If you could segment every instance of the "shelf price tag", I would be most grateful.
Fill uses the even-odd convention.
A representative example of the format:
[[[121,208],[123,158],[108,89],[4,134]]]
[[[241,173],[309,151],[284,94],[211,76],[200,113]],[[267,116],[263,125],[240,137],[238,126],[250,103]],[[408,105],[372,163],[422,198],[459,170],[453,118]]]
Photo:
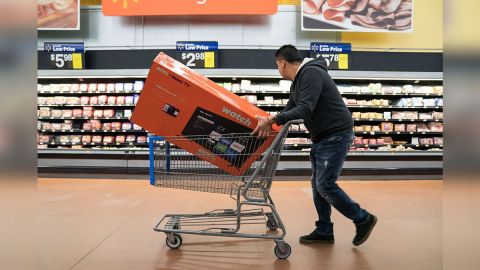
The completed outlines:
[[[310,42],[310,57],[315,58],[323,57],[327,64],[328,69],[347,70],[349,69],[349,54],[351,51],[351,44],[347,43],[324,43]]]
[[[48,53],[49,61],[51,69],[84,69],[85,64],[84,63],[84,43],[49,43],[45,42],[44,45],[44,51]]]
[[[178,41],[176,44],[176,59],[184,64],[188,67],[193,68],[208,68],[210,69],[218,67],[218,42],[214,41]]]

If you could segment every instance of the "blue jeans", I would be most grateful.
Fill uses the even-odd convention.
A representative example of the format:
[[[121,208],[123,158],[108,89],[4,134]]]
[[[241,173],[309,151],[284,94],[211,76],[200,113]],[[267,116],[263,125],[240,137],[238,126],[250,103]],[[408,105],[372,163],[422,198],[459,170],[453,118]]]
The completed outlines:
[[[352,131],[348,133],[331,136],[312,144],[310,156],[312,167],[312,182],[313,198],[319,219],[315,222],[317,232],[324,235],[333,235],[333,224],[330,219],[332,206],[345,216],[350,219],[355,223],[360,223],[364,221],[368,215],[368,212],[360,207],[358,203],[354,202],[336,183],[337,179],[341,172],[343,164],[345,160],[354,136]]]

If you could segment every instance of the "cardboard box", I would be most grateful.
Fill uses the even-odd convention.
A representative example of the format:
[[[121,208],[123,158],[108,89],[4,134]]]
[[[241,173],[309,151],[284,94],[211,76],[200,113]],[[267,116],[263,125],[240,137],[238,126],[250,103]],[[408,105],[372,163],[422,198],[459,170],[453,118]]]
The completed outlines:
[[[131,121],[142,127],[150,132],[160,136],[182,136],[190,139],[186,140],[175,141],[175,145],[217,166],[229,174],[242,175],[258,157],[273,141],[273,137],[261,140],[239,136],[227,139],[225,134],[241,133],[249,135],[257,125],[256,116],[268,116],[268,113],[260,109],[200,74],[161,52],[154,60],[138,102],[134,111]],[[199,141],[188,136],[196,136],[205,135],[209,140]],[[278,131],[278,127],[274,126],[274,132]]]

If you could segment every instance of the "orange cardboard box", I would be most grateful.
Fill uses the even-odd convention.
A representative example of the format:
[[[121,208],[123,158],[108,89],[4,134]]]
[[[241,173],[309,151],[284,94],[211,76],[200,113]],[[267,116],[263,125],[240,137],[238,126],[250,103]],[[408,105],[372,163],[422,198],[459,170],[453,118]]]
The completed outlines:
[[[150,132],[160,136],[181,136],[189,138],[189,136],[204,135],[211,138],[200,143],[195,140],[187,140],[175,141],[176,145],[193,154],[202,153],[199,157],[217,166],[226,172],[235,175],[242,175],[258,157],[262,153],[270,146],[274,138],[270,137],[266,139],[247,138],[240,136],[233,139],[222,138],[225,134],[242,133],[250,133],[257,125],[256,116],[269,116],[267,113],[200,74],[161,52],[154,60],[132,117],[131,121],[142,127]],[[254,151],[248,150],[254,144]],[[278,127],[274,126],[274,132],[278,131]],[[214,153],[213,157],[204,153]]]

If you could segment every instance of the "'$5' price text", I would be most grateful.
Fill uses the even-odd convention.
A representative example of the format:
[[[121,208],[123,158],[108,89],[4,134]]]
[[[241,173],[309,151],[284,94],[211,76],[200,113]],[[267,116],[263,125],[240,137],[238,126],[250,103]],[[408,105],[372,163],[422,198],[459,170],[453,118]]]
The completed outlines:
[[[71,62],[73,58],[72,54],[51,54],[51,56],[50,57],[52,62],[55,62],[55,65],[59,68],[65,67],[64,66],[66,61],[67,62]]]

